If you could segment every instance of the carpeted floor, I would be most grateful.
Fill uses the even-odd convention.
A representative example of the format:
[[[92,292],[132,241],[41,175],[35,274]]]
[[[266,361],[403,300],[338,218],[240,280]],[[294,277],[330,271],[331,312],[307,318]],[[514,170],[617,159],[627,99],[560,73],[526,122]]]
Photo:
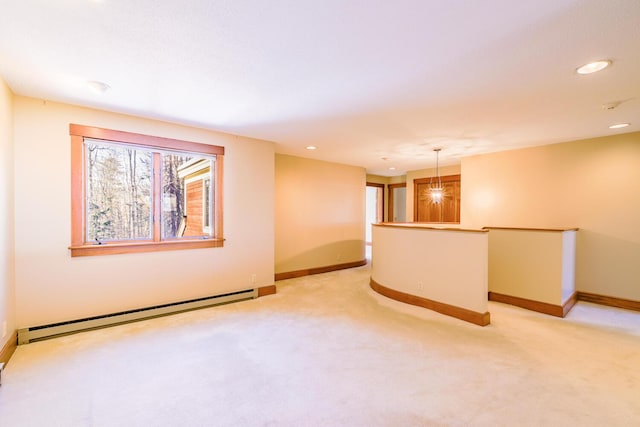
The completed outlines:
[[[627,426],[640,424],[640,313],[579,302],[564,320],[497,303],[489,303],[492,324],[484,328],[386,299],[368,288],[368,267],[353,269],[278,282],[278,294],[254,300],[109,328],[20,346],[5,369],[0,394],[0,426],[478,426]]]

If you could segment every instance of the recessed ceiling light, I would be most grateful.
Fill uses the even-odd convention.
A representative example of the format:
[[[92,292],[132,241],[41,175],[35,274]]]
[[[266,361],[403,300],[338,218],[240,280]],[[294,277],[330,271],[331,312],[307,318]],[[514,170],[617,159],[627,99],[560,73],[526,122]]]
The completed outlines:
[[[103,82],[97,81],[87,81],[87,85],[94,93],[98,94],[102,94],[106,92],[106,91],[110,89],[109,85]]]
[[[597,72],[602,70],[606,68],[611,65],[612,61],[610,60],[601,60],[588,63],[578,68],[576,70],[578,74],[589,74]]]
[[[316,150],[317,148],[316,146],[310,145],[305,148],[308,150]]]
[[[394,167],[389,167],[389,170],[396,170],[396,168]]]
[[[626,127],[630,125],[629,123],[621,123],[617,124],[611,125],[608,127],[611,129],[617,129]]]

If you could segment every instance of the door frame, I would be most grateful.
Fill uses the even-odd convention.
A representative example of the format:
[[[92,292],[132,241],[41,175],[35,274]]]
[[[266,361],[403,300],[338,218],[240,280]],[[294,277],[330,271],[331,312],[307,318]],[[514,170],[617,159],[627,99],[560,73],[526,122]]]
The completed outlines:
[[[396,188],[406,188],[406,182],[402,183],[388,184],[388,204],[387,221],[389,222],[393,222],[393,218],[394,202],[393,190]],[[407,221],[405,217],[405,221],[401,221],[403,222]]]
[[[382,213],[381,223],[382,222],[384,222],[384,215],[385,209],[384,211],[385,203],[385,184],[370,182],[366,182],[366,187],[371,187],[382,188],[381,206],[382,204],[380,212]]]
[[[366,187],[371,187],[383,190],[381,191],[377,191],[376,194],[381,196],[379,201],[376,207],[376,221],[379,213],[381,215],[379,222],[384,222],[385,190],[385,184],[370,182],[366,182]],[[371,245],[371,242],[366,241],[366,231],[365,234],[365,245]],[[365,218],[365,226],[368,227],[368,223],[366,221],[366,216]]]

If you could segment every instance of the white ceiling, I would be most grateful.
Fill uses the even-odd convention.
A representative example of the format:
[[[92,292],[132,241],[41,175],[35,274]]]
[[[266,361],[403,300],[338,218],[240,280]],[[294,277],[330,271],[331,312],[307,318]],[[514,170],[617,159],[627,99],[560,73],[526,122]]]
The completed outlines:
[[[640,130],[640,0],[203,0],[0,0],[0,74],[16,94],[170,121],[275,141],[277,152],[367,167],[368,172],[391,176],[435,165],[434,146],[442,147],[441,164],[457,163],[461,156]],[[582,77],[574,71],[581,64],[603,58],[613,59],[613,65],[602,72]],[[99,80],[112,87],[100,96],[86,89],[86,80]],[[628,121],[632,126],[613,132],[608,125]],[[603,103],[622,102],[613,110],[602,109]],[[311,144],[319,147],[313,152],[304,149]]]

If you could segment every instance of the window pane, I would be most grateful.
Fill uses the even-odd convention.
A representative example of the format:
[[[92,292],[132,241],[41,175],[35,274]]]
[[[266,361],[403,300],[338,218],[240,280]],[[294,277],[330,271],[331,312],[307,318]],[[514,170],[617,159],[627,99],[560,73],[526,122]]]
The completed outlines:
[[[162,197],[162,238],[196,237],[211,236],[211,231],[208,225],[210,221],[211,197],[210,181],[212,174],[212,162],[211,158],[194,155],[162,154],[162,161],[163,168],[162,173],[163,180]]]
[[[93,140],[85,139],[86,185],[87,196],[86,201],[86,242],[103,241],[151,239],[152,208],[151,197],[152,156],[150,152],[140,149],[132,149],[113,144],[108,144]]]

